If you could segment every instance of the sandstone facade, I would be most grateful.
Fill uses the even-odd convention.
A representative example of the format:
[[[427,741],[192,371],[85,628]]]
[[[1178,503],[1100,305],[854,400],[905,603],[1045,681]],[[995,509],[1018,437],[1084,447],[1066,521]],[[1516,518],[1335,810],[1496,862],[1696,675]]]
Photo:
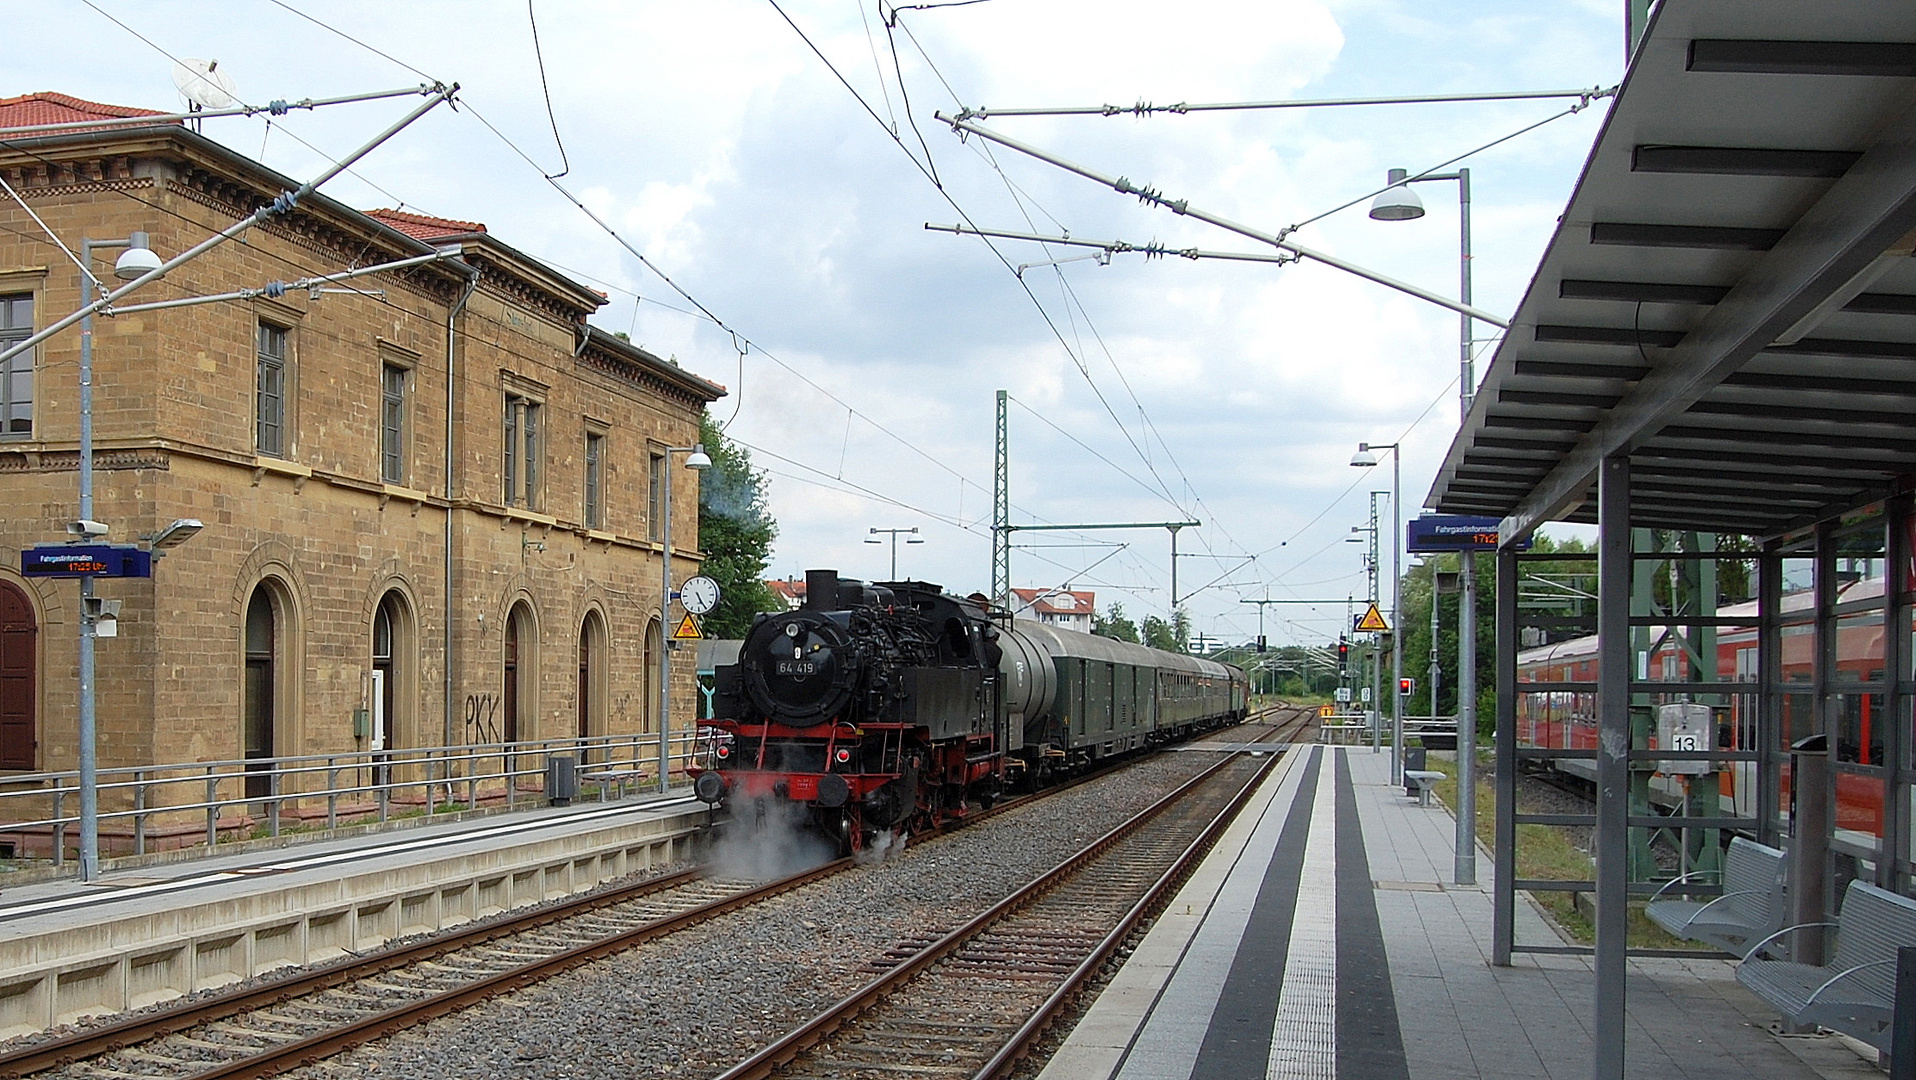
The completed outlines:
[[[279,295],[95,319],[96,516],[120,543],[150,537],[176,519],[200,518],[205,531],[157,560],[152,579],[100,580],[99,593],[125,602],[118,637],[97,642],[101,767],[347,752],[555,738],[656,731],[661,552],[655,490],[669,449],[697,441],[699,413],[722,389],[584,323],[603,298],[469,223],[378,210],[366,215],[316,195],[285,215],[186,265],[122,303],[228,293],[457,246],[458,257],[354,280],[368,295],[290,289]],[[73,328],[37,347],[28,382],[0,383],[0,425],[28,429],[0,432],[0,541],[0,692],[11,710],[1,778],[75,767],[78,589],[73,581],[19,576],[21,548],[59,540],[77,512],[79,330]],[[10,139],[0,151],[0,174],[61,239],[118,238],[143,230],[162,258],[181,252],[297,184],[175,123]],[[0,302],[26,300],[37,328],[81,306],[79,272],[17,202],[0,195]],[[697,475],[670,454],[675,582],[696,572]],[[696,692],[693,649],[671,652],[673,725],[690,726]],[[115,250],[102,251],[97,272],[108,282]],[[70,100],[33,95],[41,110]],[[31,739],[21,748],[23,700]]]

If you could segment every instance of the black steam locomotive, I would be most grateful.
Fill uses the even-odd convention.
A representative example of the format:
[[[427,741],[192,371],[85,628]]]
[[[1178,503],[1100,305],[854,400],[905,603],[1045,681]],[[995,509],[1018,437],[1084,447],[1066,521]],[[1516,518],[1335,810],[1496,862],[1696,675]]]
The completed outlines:
[[[807,600],[800,610],[759,617],[742,644],[737,664],[716,668],[712,720],[702,722],[702,761],[692,769],[697,797],[711,804],[754,802],[808,809],[814,824],[854,850],[880,833],[907,833],[989,805],[1013,784],[1037,785],[1105,757],[1243,718],[1247,707],[1245,675],[1234,667],[1028,622],[991,609],[982,598],[960,598],[922,582],[867,583],[840,579],[833,570],[807,573]]]

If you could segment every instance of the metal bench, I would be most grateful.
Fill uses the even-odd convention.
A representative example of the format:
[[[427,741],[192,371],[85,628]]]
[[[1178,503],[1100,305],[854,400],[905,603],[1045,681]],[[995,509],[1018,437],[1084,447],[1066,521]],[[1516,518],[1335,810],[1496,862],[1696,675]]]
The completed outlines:
[[[607,801],[610,790],[615,784],[618,790],[618,797],[621,801],[626,797],[628,783],[635,789],[644,785],[650,778],[649,772],[632,767],[631,769],[607,769],[583,770],[578,774],[581,782],[591,782],[599,785],[599,802]]]
[[[1435,783],[1446,778],[1446,774],[1437,771],[1405,770],[1403,774],[1406,783],[1415,785],[1420,807],[1428,807],[1431,788]]]
[[[1836,1029],[1888,1053],[1891,1044],[1898,946],[1916,945],[1916,902],[1857,880],[1849,883],[1837,922],[1782,928],[1756,944],[1736,968],[1738,981],[1774,1006],[1791,1023]],[[1764,957],[1763,949],[1795,930],[1816,926],[1835,926],[1836,940],[1830,964],[1819,966]]]
[[[1704,901],[1664,897],[1666,893],[1688,881],[1716,875],[1715,871],[1692,872],[1667,882],[1649,901],[1644,911],[1648,918],[1674,936],[1707,943],[1743,958],[1754,945],[1778,931],[1785,924],[1785,852],[1736,836],[1725,853],[1721,873],[1722,894]]]

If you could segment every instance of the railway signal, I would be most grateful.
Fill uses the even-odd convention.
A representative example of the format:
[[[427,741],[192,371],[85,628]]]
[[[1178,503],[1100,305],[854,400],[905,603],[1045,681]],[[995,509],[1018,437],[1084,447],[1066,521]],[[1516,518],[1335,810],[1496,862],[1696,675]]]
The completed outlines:
[[[1414,692],[1415,686],[1415,679],[1407,677],[1399,679],[1399,691],[1400,695],[1407,697],[1411,696]]]

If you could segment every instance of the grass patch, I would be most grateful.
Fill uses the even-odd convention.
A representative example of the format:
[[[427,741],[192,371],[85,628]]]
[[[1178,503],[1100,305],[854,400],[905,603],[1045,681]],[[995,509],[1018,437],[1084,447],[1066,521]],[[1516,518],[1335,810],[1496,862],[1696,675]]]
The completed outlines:
[[[1516,850],[1517,878],[1556,881],[1590,881],[1594,876],[1594,861],[1554,826],[1527,824],[1517,826]],[[1531,894],[1549,916],[1571,939],[1585,945],[1594,943],[1594,927],[1584,908],[1577,906],[1572,892],[1538,891]],[[1627,945],[1632,948],[1681,948],[1695,945],[1672,936],[1645,917],[1641,900],[1629,904]],[[1490,783],[1480,780],[1476,783],[1477,839],[1494,850],[1496,810],[1494,789]],[[1444,773],[1446,778],[1433,785],[1433,791],[1451,808],[1457,807],[1456,762],[1431,756],[1425,768]]]

